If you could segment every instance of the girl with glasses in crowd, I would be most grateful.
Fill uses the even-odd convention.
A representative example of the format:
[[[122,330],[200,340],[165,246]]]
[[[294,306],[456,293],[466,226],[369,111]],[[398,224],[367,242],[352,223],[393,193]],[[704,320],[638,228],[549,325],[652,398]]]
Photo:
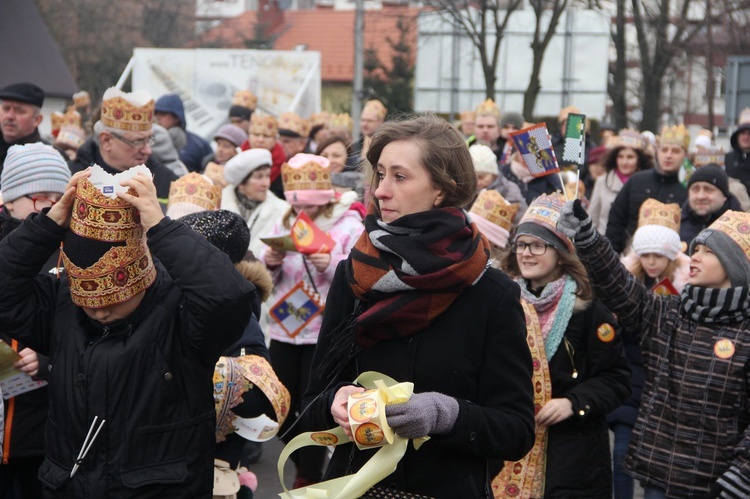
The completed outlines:
[[[523,497],[580,497],[610,499],[612,492],[612,477],[608,427],[605,416],[623,402],[629,393],[629,373],[617,324],[613,315],[595,298],[585,270],[576,255],[572,242],[555,228],[565,199],[559,194],[541,195],[532,203],[516,229],[510,252],[505,261],[505,269],[519,284],[527,316],[528,341],[535,361],[536,412],[537,436],[534,449],[519,463],[508,463],[493,484],[496,497],[512,497],[520,490],[526,493]]]

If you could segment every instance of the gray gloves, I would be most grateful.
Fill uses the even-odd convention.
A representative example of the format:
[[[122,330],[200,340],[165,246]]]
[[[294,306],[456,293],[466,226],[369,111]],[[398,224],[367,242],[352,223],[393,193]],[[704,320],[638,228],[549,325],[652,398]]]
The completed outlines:
[[[580,199],[572,201],[568,201],[562,209],[560,218],[557,224],[557,229],[575,241],[578,245],[585,246],[592,243],[596,234],[591,218],[582,206]]]
[[[417,438],[433,434],[444,434],[449,432],[453,429],[459,413],[459,404],[455,398],[435,392],[424,392],[426,393],[413,394],[409,401],[400,404],[386,405],[386,412],[387,422],[399,436],[409,439]]]

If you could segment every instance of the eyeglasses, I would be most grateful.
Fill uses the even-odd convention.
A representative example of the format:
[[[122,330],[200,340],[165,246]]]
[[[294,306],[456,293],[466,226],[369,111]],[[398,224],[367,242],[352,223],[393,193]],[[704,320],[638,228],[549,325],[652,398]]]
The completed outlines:
[[[531,255],[538,256],[545,255],[547,248],[552,246],[551,244],[535,242],[531,243],[517,242],[513,242],[511,247],[511,251],[516,254],[523,254],[528,247]]]
[[[50,208],[55,205],[58,201],[42,196],[38,196],[26,195],[25,197],[32,200],[35,212],[40,212],[46,208]]]
[[[151,146],[155,145],[156,140],[153,135],[147,138],[135,140],[128,139],[121,135],[114,132],[110,132],[113,136],[119,140],[135,149],[139,150],[146,146],[146,145]]]

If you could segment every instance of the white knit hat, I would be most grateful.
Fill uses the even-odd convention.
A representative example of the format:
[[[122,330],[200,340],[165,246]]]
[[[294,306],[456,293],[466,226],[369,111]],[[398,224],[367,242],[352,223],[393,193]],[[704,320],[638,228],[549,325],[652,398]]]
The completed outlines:
[[[658,254],[666,257],[671,260],[675,260],[682,248],[682,244],[678,233],[671,229],[662,225],[645,225],[638,228],[635,233],[633,238],[632,245],[634,252],[639,256],[652,253]]]
[[[258,168],[262,166],[271,166],[273,162],[271,152],[265,149],[257,148],[253,148],[242,152],[234,156],[224,165],[224,176],[226,180],[235,187],[242,183],[245,178]]]
[[[475,169],[477,174],[488,173],[495,175],[499,175],[499,173],[496,156],[490,147],[482,144],[475,144],[469,147],[469,151],[471,155]]]
[[[4,202],[13,201],[23,196],[36,193],[45,192],[64,193],[71,175],[68,165],[59,152],[51,146],[39,142],[27,144],[11,146],[8,151],[0,178],[0,185]]]

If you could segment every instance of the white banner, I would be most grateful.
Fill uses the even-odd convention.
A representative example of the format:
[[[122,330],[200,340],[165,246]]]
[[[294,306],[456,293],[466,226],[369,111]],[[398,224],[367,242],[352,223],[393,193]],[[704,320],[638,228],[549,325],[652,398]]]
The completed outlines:
[[[135,48],[132,73],[132,90],[147,90],[156,99],[165,94],[176,93],[182,98],[185,109],[187,128],[198,135],[208,138],[223,124],[228,122],[228,112],[233,94],[238,90],[249,89],[258,96],[258,111],[276,116],[284,112],[292,111],[305,118],[320,110],[321,92],[320,52],[275,51],[238,49],[169,49]]]

